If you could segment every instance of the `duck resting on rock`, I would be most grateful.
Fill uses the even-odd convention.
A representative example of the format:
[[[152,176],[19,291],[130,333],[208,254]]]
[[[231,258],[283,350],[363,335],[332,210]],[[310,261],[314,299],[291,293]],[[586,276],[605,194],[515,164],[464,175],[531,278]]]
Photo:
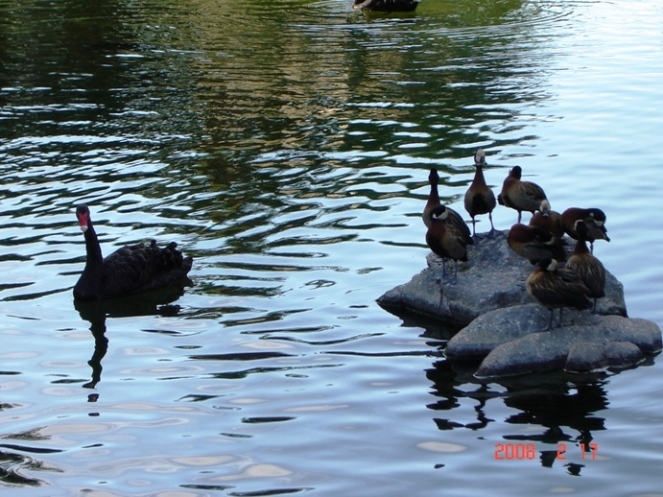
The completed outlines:
[[[578,239],[576,246],[573,253],[569,258],[566,264],[566,267],[576,273],[589,290],[588,296],[593,299],[592,313],[596,313],[596,305],[597,299],[605,296],[606,271],[600,260],[591,253],[586,244],[588,230],[587,225],[583,220],[577,220],[575,229]]]
[[[610,242],[605,225],[606,219],[606,215],[601,209],[595,208],[582,208],[572,207],[565,210],[561,215],[561,222],[564,229],[567,234],[574,239],[579,240],[576,230],[577,221],[582,220],[586,226],[585,240],[590,243],[590,252],[593,252],[593,242],[596,240],[603,240]]]
[[[537,226],[526,225],[518,223],[511,227],[507,236],[507,242],[510,248],[517,254],[535,264],[542,259],[553,258],[559,261],[566,261],[566,254],[563,248],[555,243],[555,238],[551,232]]]
[[[540,260],[535,268],[526,280],[526,289],[528,294],[539,303],[551,311],[547,330],[552,330],[554,309],[560,308],[559,327],[562,327],[563,307],[570,307],[580,310],[591,308],[592,304],[588,296],[589,290],[576,273],[564,267],[559,267],[557,260],[548,258]]]

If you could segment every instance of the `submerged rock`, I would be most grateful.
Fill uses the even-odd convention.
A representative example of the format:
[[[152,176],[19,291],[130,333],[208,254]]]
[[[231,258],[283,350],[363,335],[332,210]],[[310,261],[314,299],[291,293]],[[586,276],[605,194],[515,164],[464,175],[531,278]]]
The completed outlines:
[[[397,286],[380,297],[377,303],[393,312],[408,311],[430,316],[455,326],[465,326],[448,342],[445,353],[450,360],[483,359],[476,373],[478,377],[500,377],[561,369],[574,372],[588,372],[602,369],[631,367],[642,361],[645,355],[661,351],[661,329],[654,323],[646,320],[627,318],[622,284],[607,271],[605,297],[597,301],[596,314],[564,308],[562,326],[545,332],[550,314],[547,309],[533,301],[525,289],[525,281],[533,269],[533,265],[511,251],[506,242],[505,233],[499,232],[493,237],[483,235],[468,252],[468,263],[460,263],[456,285],[444,283],[442,263],[433,253],[427,256],[428,267],[405,284]],[[567,239],[568,251],[576,244],[573,240]],[[554,323],[558,324],[560,310],[556,310]]]

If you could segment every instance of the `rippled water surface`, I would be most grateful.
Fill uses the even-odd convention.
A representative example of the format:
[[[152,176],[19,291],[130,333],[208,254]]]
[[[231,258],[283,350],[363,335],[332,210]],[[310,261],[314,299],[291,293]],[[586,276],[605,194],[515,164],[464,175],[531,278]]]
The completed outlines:
[[[382,310],[374,299],[425,268],[427,251],[420,213],[428,193],[427,174],[432,166],[441,171],[443,199],[462,212],[462,197],[473,174],[472,155],[479,146],[488,150],[487,181],[497,190],[512,165],[521,165],[527,177],[543,185],[555,208],[592,204],[605,209],[612,242],[596,244],[595,253],[624,284],[629,314],[663,324],[663,266],[656,250],[663,244],[660,136],[663,125],[663,8],[657,0],[611,1],[423,0],[414,15],[364,15],[351,10],[351,0],[96,1],[0,1],[0,483],[5,491],[37,496],[255,496],[299,494],[320,496],[495,495],[495,489],[515,495],[659,495],[663,442],[661,362],[656,357],[637,369],[590,380],[552,376],[482,384],[443,358],[448,332],[435,323],[398,317]],[[166,306],[142,298],[110,308],[74,306],[71,291],[82,269],[86,253],[73,208],[80,201],[90,205],[105,254],[122,244],[148,239],[173,240],[196,260],[190,276],[196,285]],[[515,222],[515,212],[500,208],[493,215],[501,230]],[[534,451],[500,459],[500,445]]]

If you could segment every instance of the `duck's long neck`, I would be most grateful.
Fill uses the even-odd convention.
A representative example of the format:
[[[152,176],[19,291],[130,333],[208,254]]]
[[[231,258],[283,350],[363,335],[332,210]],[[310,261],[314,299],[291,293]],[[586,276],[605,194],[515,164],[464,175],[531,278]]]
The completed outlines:
[[[437,180],[433,180],[430,184],[431,188],[428,201],[431,203],[440,204],[440,199],[438,189],[438,182]]]
[[[484,176],[482,166],[481,164],[476,164],[475,182],[477,185],[482,187],[487,186]]]
[[[581,255],[586,254],[591,252],[587,246],[585,238],[580,237],[577,242],[573,253],[576,255]]]

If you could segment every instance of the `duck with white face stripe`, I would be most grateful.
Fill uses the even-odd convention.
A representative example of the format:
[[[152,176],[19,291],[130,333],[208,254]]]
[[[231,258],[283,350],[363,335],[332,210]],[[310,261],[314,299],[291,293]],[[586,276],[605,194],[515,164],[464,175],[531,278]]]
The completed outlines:
[[[602,210],[597,208],[582,208],[572,207],[564,211],[561,216],[562,224],[566,233],[571,237],[578,240],[578,235],[576,231],[576,222],[582,220],[586,225],[587,230],[585,240],[590,243],[590,252],[593,253],[593,242],[596,240],[604,240],[610,243],[610,239],[607,234],[607,230],[605,226],[606,216]]]

